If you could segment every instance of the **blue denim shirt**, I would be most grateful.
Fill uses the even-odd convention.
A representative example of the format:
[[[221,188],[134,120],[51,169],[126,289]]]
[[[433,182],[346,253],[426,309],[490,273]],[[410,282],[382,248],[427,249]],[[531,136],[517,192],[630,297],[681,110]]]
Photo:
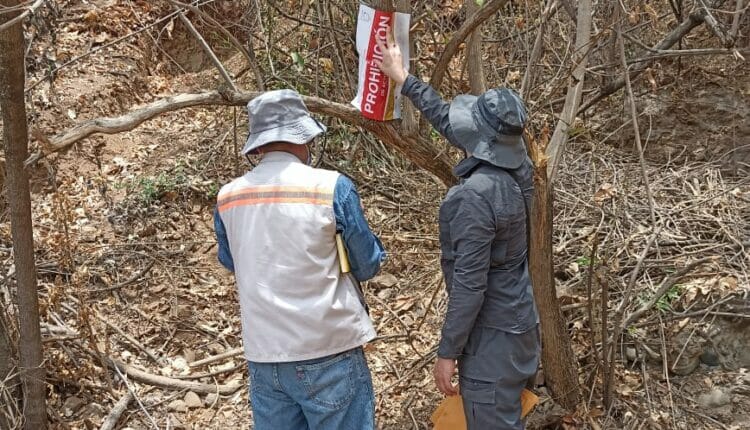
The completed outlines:
[[[380,240],[370,229],[363,212],[361,202],[354,183],[347,176],[341,175],[337,181],[334,191],[333,209],[336,221],[337,233],[341,233],[347,249],[352,273],[358,281],[365,281],[375,276],[379,270],[380,266],[387,255]],[[218,246],[218,258],[221,264],[234,273],[234,263],[229,246],[226,229],[218,213],[218,209],[214,210],[214,223]]]

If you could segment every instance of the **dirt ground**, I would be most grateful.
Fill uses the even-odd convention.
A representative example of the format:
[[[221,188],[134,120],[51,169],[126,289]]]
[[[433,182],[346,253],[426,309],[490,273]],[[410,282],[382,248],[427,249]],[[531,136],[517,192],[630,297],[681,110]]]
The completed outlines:
[[[138,395],[120,421],[122,429],[164,428],[185,429],[252,428],[245,362],[239,354],[196,367],[189,364],[240,347],[240,321],[233,277],[217,263],[212,214],[217,189],[249,166],[235,155],[246,137],[246,117],[242,109],[216,107],[188,109],[158,117],[130,132],[89,138],[67,152],[44,159],[33,169],[33,212],[49,382],[49,405],[55,428],[97,429],[127,387],[115,373],[103,371],[100,355],[110,356],[154,374],[211,384],[243,384],[234,394],[221,396],[165,389],[129,380],[127,384]],[[618,358],[615,407],[605,411],[594,397],[586,410],[567,415],[554,406],[544,386],[537,388],[542,401],[529,418],[529,428],[607,428],[750,429],[750,285],[746,247],[750,245],[750,187],[746,179],[750,166],[750,71],[731,61],[722,73],[696,67],[683,70],[681,91],[670,85],[638,98],[656,207],[674,219],[656,254],[647,259],[655,268],[647,273],[653,282],[644,286],[644,302],[652,285],[694,257],[714,258],[681,281],[673,296],[633,326]],[[431,370],[446,300],[439,270],[437,208],[446,189],[431,176],[378,145],[334,125],[323,165],[354,177],[362,196],[368,220],[390,253],[380,274],[364,286],[379,337],[365,348],[376,389],[378,426],[382,429],[430,428],[429,417],[441,398],[432,381]],[[630,131],[616,132],[624,117],[615,97],[606,108],[586,119],[565,156],[558,185],[555,242],[561,303],[569,320],[584,385],[599,385],[589,334],[602,329],[586,319],[586,277],[592,228],[600,222],[612,226],[612,251],[603,277],[621,287],[640,250],[647,207],[637,194],[639,174]],[[192,64],[190,71],[176,73],[174,64],[147,64],[142,55],[146,39],[105,49],[57,72],[53,86],[44,81],[28,93],[32,135],[52,136],[84,120],[118,114],[170,94],[216,88],[218,76],[191,47],[180,61]],[[71,58],[91,50],[91,32],[106,44],[118,31],[86,25],[87,2],[79,3],[81,10],[67,9],[68,24],[56,35],[60,52]],[[0,216],[0,260],[10,261],[10,233],[7,210]],[[45,68],[35,68],[28,78],[33,85],[45,74]],[[241,69],[241,57],[225,58],[230,70]],[[594,199],[613,200],[603,207]]]

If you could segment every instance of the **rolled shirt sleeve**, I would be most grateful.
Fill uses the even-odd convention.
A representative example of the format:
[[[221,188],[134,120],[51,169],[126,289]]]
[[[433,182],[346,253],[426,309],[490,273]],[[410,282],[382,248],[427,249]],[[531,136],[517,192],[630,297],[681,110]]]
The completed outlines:
[[[228,240],[225,226],[221,218],[217,207],[214,211],[214,225],[218,246],[218,260],[223,266],[232,272],[235,272],[234,264]]]
[[[494,212],[488,201],[475,192],[468,190],[462,193],[457,212],[450,222],[451,238],[454,260],[452,283],[449,294],[448,308],[437,355],[442,358],[457,359],[462,352],[484,302],[491,259],[491,249],[496,230]]]
[[[370,229],[363,212],[359,196],[353,181],[341,174],[336,184],[334,192],[334,202],[333,207],[336,220],[337,233],[342,234],[347,250],[352,273],[358,281],[365,281],[375,276],[378,272],[382,263],[386,257],[386,253],[380,240]]]

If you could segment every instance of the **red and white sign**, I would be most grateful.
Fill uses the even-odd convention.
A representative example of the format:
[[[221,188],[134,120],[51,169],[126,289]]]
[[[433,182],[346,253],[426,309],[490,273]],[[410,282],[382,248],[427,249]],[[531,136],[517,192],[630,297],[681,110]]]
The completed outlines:
[[[400,46],[403,57],[404,66],[408,71],[409,55],[409,49],[408,36],[410,15],[401,13],[379,11],[364,5],[360,5],[357,26],[357,48],[359,55],[359,81],[357,97],[351,103],[362,112],[363,117],[381,121],[385,121],[400,118],[400,93],[401,87],[397,85],[381,72],[376,63],[383,59],[383,54],[375,41],[380,40],[385,44],[388,27],[394,28],[396,43]]]

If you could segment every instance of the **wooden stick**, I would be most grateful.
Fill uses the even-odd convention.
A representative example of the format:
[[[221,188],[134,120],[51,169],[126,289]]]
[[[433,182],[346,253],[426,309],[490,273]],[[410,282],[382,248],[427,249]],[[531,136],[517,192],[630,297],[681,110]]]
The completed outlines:
[[[121,362],[115,359],[109,358],[106,363],[114,370],[119,370],[133,379],[138,382],[167,389],[176,390],[187,390],[192,391],[198,394],[205,394],[216,393],[222,395],[229,395],[234,393],[242,387],[242,384],[230,384],[224,385],[203,383],[176,379],[159,375],[152,374]]]
[[[96,289],[88,290],[84,292],[91,294],[94,293],[111,291],[119,289],[129,285],[135,282],[144,276],[155,264],[155,260],[151,260],[145,267],[135,274],[126,280],[112,286]]]
[[[241,348],[235,348],[218,355],[195,361],[188,364],[191,368],[195,367],[199,367],[208,364],[234,357],[242,354],[245,349]]]
[[[182,10],[176,6],[174,7],[179,9],[178,16],[189,31],[202,47],[205,52],[218,70],[228,85],[233,91],[237,91],[237,88],[234,83],[228,72],[206,41],[193,25],[191,21],[186,17]]]
[[[252,43],[248,43],[248,49],[245,48],[233,34],[217,21],[208,14],[197,7],[193,5],[184,3],[176,0],[168,0],[172,3],[182,8],[186,8],[219,29],[235,47],[246,59],[250,68],[255,76],[257,89],[261,91],[265,91],[265,85],[262,72],[259,67],[253,50]]]
[[[20,21],[24,19],[29,15],[35,12],[38,7],[45,1],[43,0],[36,0],[36,2],[25,10],[24,12],[12,19],[6,22],[0,26],[0,32],[1,32],[11,27]]]
[[[116,425],[124,411],[126,410],[128,405],[134,400],[134,395],[129,389],[120,399],[115,405],[110,414],[106,417],[101,426],[99,430],[114,430]]]
[[[647,174],[643,147],[641,141],[640,132],[638,124],[638,116],[635,101],[635,97],[633,93],[630,78],[630,74],[624,48],[624,43],[622,34],[621,21],[617,22],[617,42],[623,68],[627,94],[629,101],[630,112],[634,130],[634,136],[636,145],[638,152],[640,169],[644,186],[648,200],[648,204],[650,212],[652,228],[656,226],[655,202],[651,191],[650,182]],[[623,9],[622,13],[624,16],[625,12]]]

